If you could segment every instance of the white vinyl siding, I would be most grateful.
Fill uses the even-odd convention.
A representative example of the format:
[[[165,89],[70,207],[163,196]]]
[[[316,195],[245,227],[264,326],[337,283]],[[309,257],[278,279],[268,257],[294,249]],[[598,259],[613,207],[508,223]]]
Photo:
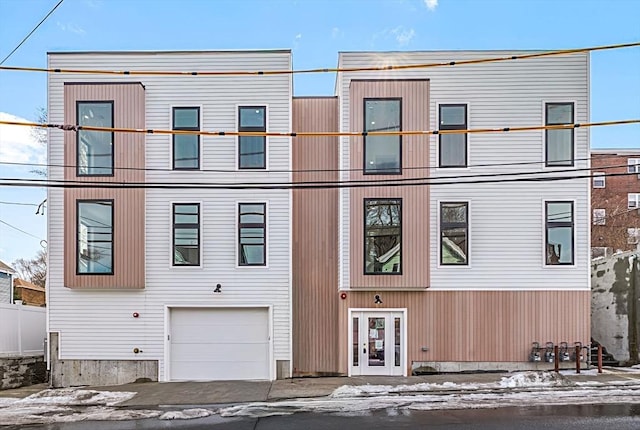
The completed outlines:
[[[70,290],[63,286],[63,253],[63,191],[49,189],[49,330],[60,333],[60,357],[70,359],[137,359],[160,360],[160,379],[164,379],[164,306],[191,306],[207,304],[219,306],[272,306],[273,360],[290,360],[290,190],[173,190],[147,189],[146,194],[146,286],[142,291],[105,290],[87,291]],[[275,132],[287,132],[290,128],[292,81],[287,75],[209,77],[203,76],[129,76],[48,74],[49,120],[55,123],[63,123],[63,82],[143,82],[146,95],[146,129],[170,129],[172,106],[201,106],[201,129],[235,131],[238,105],[265,105],[269,108],[268,129]],[[236,171],[237,145],[234,136],[201,136],[201,169],[227,170],[234,172],[171,171],[171,135],[146,134],[146,167],[153,169],[146,172],[146,182],[200,182],[211,183],[262,182],[287,182],[291,180],[290,137],[269,137],[269,171]],[[291,68],[290,52],[248,52],[235,52],[96,54],[49,54],[49,67],[136,70],[278,70]],[[237,200],[252,201],[257,199],[268,202],[267,234],[269,267],[245,270],[236,268],[237,229],[236,224]],[[201,201],[202,267],[171,267],[171,202],[186,202]],[[49,130],[49,163],[63,165],[63,131]],[[63,169],[53,167],[49,169],[50,179],[63,179]],[[221,284],[221,293],[213,294],[216,284]],[[140,348],[144,353],[133,354],[133,348]],[[132,312],[139,312],[140,318],[132,318]]]
[[[430,258],[431,288],[445,290],[534,290],[538,289],[589,290],[590,178],[552,182],[530,182],[436,185],[430,187]],[[589,56],[581,54],[494,63],[393,71],[338,73],[336,91],[340,98],[340,131],[348,131],[350,126],[349,89],[351,79],[430,79],[429,129],[437,129],[437,105],[461,101],[474,108],[468,118],[468,128],[497,128],[544,124],[544,105],[549,102],[573,102],[576,122],[587,122],[589,118]],[[466,170],[438,168],[438,136],[430,136],[423,141],[430,146],[430,175],[436,177],[514,172],[544,172],[556,176],[577,174],[556,172],[565,168],[545,168],[545,132],[538,131],[476,134],[468,147],[469,166]],[[469,229],[471,233],[469,254],[473,256],[472,267],[438,267],[438,201],[469,201],[473,208]],[[544,200],[575,200],[575,265],[570,267],[544,267]],[[436,63],[501,56],[518,55],[524,52],[487,51],[451,52],[341,53],[339,67],[353,67],[392,64]],[[360,244],[349,244],[349,189],[341,189],[340,288],[349,288],[349,250]],[[589,129],[579,127],[575,132],[575,165],[569,169],[589,168]],[[349,166],[350,138],[341,138],[340,165],[343,170],[360,166]],[[505,167],[472,167],[478,165],[524,162],[534,163]],[[348,180],[348,172],[341,172],[341,180]],[[404,266],[403,273],[419,269]]]

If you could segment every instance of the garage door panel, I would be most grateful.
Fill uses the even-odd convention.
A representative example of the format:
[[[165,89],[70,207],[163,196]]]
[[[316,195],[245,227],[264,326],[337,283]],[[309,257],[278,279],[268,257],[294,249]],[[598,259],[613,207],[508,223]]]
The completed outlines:
[[[173,308],[170,315],[170,365],[169,374],[171,380],[223,380],[270,379],[270,353],[268,310],[264,308]]]

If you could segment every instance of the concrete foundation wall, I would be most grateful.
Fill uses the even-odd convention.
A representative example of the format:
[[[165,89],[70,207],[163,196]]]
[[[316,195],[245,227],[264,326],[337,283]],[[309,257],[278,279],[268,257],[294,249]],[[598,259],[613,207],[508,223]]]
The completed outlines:
[[[414,362],[412,365],[412,374],[416,375],[430,373],[449,373],[472,372],[502,372],[525,371],[550,371],[554,370],[554,363],[544,362]],[[568,370],[575,369],[576,365],[575,361],[566,361],[560,363],[559,368]],[[588,368],[588,363],[582,360],[580,364],[582,369]]]
[[[51,345],[50,349],[51,363],[51,386],[55,388],[62,387],[94,385],[116,385],[134,382],[141,379],[145,379],[158,382],[158,360],[58,360],[58,333],[51,333],[50,338]]]
[[[46,382],[46,363],[44,359],[44,355],[39,355],[35,356],[5,357],[0,357],[0,390],[5,389],[17,388]]]
[[[592,293],[591,313],[592,335],[593,339],[601,344],[613,355],[615,359],[624,363],[637,363],[640,359],[638,351],[640,324],[640,252],[627,252],[593,262],[591,279]]]

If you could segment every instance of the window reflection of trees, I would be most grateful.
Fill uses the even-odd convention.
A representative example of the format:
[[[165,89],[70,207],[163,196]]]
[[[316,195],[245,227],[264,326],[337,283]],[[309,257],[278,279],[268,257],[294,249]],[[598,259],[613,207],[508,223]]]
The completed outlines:
[[[401,270],[400,255],[401,233],[401,205],[399,200],[371,200],[366,202],[365,206],[366,216],[366,273],[399,273]]]

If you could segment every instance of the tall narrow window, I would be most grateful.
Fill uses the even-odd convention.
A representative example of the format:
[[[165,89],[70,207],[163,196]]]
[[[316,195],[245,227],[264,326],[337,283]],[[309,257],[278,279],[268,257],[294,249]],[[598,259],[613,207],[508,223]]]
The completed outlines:
[[[200,204],[196,203],[177,203],[173,205],[173,266],[200,266]]]
[[[266,169],[266,136],[238,136],[239,154],[238,169]],[[244,106],[239,108],[238,131],[243,132],[266,132],[266,106]]]
[[[400,135],[378,136],[372,136],[364,135],[364,174],[400,174],[402,166],[401,147],[402,140]],[[391,99],[364,99],[364,132],[390,132],[401,131],[401,98]]]
[[[77,176],[112,176],[114,164],[113,153],[114,133],[110,131],[90,131],[80,129],[76,134],[77,165],[76,170]],[[77,101],[77,125],[82,126],[87,126],[113,128],[113,101]]]
[[[468,202],[443,202],[440,206],[440,229],[441,233],[440,240],[440,265],[468,265]]]
[[[364,256],[365,274],[401,274],[401,239],[402,235],[401,224],[402,217],[401,204],[401,199],[380,200],[376,199],[364,199],[365,224],[364,239]]]
[[[546,265],[570,265],[574,263],[574,254],[573,250],[574,244],[574,229],[573,202],[567,202],[560,201],[556,202],[546,202]]]
[[[453,134],[445,134],[439,134],[439,167],[467,167],[467,133]],[[439,106],[439,130],[467,130],[467,104],[444,104]]]
[[[266,203],[239,203],[239,266],[262,266],[266,264]]]
[[[79,200],[77,204],[77,274],[97,274],[106,275],[113,274],[113,200],[98,201],[94,200]]]
[[[565,129],[550,129],[545,131],[546,141],[546,166],[574,166],[574,128],[567,128]],[[574,103],[545,103],[545,124],[549,125],[574,124]]]
[[[173,169],[178,170],[196,170],[200,168],[200,136],[196,134],[173,134]],[[200,131],[200,108],[196,107],[174,107],[172,123],[173,130],[184,131]]]

